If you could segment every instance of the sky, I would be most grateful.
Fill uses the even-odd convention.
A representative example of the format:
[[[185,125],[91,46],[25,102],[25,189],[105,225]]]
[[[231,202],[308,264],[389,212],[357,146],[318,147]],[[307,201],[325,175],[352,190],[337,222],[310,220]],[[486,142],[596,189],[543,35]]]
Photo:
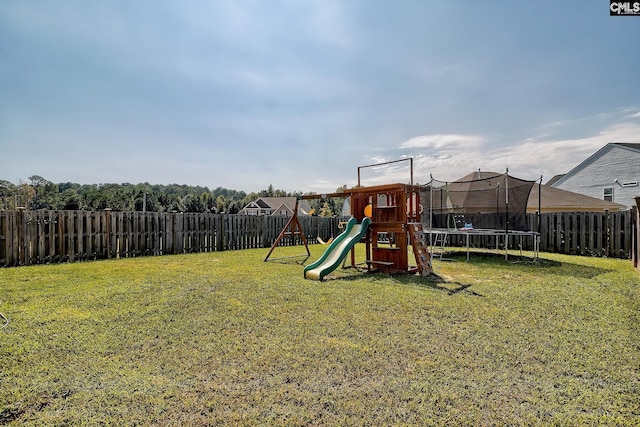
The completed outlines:
[[[431,177],[449,182],[478,170],[509,173],[522,179],[548,179],[569,171],[609,142],[640,143],[640,16],[610,16],[606,0],[541,0],[537,2],[417,0],[161,0],[61,1],[5,0],[0,2],[0,179],[16,183],[36,174],[53,182],[185,184],[252,192],[267,188],[322,193],[357,184],[357,167],[412,157],[414,183],[427,183]],[[361,169],[362,185],[410,181],[409,161]]]

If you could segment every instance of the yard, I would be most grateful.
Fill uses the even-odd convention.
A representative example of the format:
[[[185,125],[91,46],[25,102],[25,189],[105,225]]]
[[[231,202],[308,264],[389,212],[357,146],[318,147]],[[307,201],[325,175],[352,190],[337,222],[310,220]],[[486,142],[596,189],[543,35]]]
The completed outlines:
[[[461,254],[455,262],[434,262],[440,280],[406,276],[368,275],[351,269],[335,272],[342,279],[323,282],[305,281],[295,258],[264,263],[266,249],[246,250],[0,269],[0,424],[19,425],[487,425],[639,425],[640,419],[640,276],[628,260],[542,254],[541,262],[506,263],[503,257],[475,254],[467,264]],[[300,254],[301,247],[278,248],[274,256]],[[314,244],[309,262],[318,258],[325,247]]]

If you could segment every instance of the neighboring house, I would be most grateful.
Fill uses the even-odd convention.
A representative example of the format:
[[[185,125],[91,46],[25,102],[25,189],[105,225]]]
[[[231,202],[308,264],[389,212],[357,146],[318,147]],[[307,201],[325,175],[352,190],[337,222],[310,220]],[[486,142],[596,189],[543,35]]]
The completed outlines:
[[[552,187],[550,184],[543,184],[539,190],[538,183],[532,187],[527,204],[527,213],[534,213],[540,210],[540,213],[563,212],[598,212],[602,213],[606,210],[613,212],[621,210],[626,210],[627,206],[617,203],[611,202],[577,193]]]
[[[586,195],[598,199],[621,204],[629,208],[635,205],[634,197],[640,196],[640,144],[635,143],[609,143],[552,184],[556,188]]]
[[[239,213],[249,215],[263,215],[286,216],[292,216],[296,202],[296,197],[261,197],[247,204]],[[300,200],[298,203],[298,215],[308,215],[311,210],[311,207],[308,200]]]

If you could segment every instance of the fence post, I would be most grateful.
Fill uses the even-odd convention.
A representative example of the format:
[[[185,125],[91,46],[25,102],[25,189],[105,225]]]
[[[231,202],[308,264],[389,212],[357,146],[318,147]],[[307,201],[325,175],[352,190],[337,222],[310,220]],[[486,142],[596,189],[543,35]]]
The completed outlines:
[[[605,242],[604,247],[607,258],[610,254],[610,221],[608,208],[604,210],[605,213],[604,222]]]
[[[636,206],[634,210],[636,215],[633,215],[633,221],[635,225],[635,233],[633,234],[635,242],[632,248],[634,255],[634,266],[640,270],[640,196],[634,198],[636,202]]]
[[[7,211],[1,210],[0,208],[0,266],[8,266],[8,242],[9,240],[7,234],[8,227],[7,224]]]
[[[260,248],[264,248],[266,247],[265,242],[266,226],[265,221],[265,216],[263,215],[259,215],[258,218],[260,228],[259,237],[259,246]]]
[[[226,250],[228,248],[225,242],[228,241],[226,234],[226,214],[222,213],[220,217],[219,239],[218,243],[219,245],[219,250],[222,251]]]
[[[26,207],[17,207],[16,224],[17,225],[16,229],[17,233],[16,237],[17,249],[17,255],[18,265],[26,265],[25,262],[26,257],[25,250],[25,213]]]
[[[175,254],[179,253],[177,251],[178,244],[177,221],[177,213],[176,211],[172,211],[171,221],[172,227],[171,225],[172,235],[172,244],[171,253]]]
[[[104,209],[105,221],[105,244],[104,242],[107,258],[111,258],[111,209],[109,208]]]
[[[637,225],[636,221],[637,215],[637,207],[633,206],[629,211],[628,232],[628,239],[626,239],[628,242],[629,254],[629,258],[633,263],[634,267],[637,267]]]

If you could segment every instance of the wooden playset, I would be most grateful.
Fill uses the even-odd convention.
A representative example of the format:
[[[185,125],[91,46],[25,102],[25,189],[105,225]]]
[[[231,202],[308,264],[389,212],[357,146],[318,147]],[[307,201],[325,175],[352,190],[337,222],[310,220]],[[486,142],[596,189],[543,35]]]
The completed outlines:
[[[358,188],[350,190],[351,196],[351,214],[361,223],[365,216],[372,218],[365,241],[366,261],[369,270],[382,270],[391,274],[413,274],[417,272],[422,275],[426,275],[432,272],[431,262],[427,243],[422,233],[420,205],[420,188],[416,186],[398,183],[385,185]],[[408,245],[412,246],[416,263],[415,267],[409,264]],[[356,262],[352,258],[352,266]]]
[[[433,273],[430,255],[421,222],[422,206],[420,202],[420,187],[413,185],[413,170],[412,159],[401,159],[411,161],[411,184],[398,183],[365,187],[360,185],[360,169],[391,163],[398,161],[358,167],[358,187],[342,192],[322,195],[304,195],[301,199],[315,199],[337,197],[350,197],[351,215],[363,228],[349,236],[338,237],[328,247],[321,259],[305,268],[305,278],[321,280],[343,262],[350,251],[351,257],[351,267],[366,265],[367,271],[382,271],[389,274],[418,274],[425,276]],[[300,234],[306,248],[306,239],[297,219],[297,208],[292,217],[274,243],[265,260],[267,260],[283,236],[293,233]],[[365,244],[366,259],[362,262],[356,262],[355,244],[360,242]],[[411,246],[416,265],[410,265],[409,246]]]

